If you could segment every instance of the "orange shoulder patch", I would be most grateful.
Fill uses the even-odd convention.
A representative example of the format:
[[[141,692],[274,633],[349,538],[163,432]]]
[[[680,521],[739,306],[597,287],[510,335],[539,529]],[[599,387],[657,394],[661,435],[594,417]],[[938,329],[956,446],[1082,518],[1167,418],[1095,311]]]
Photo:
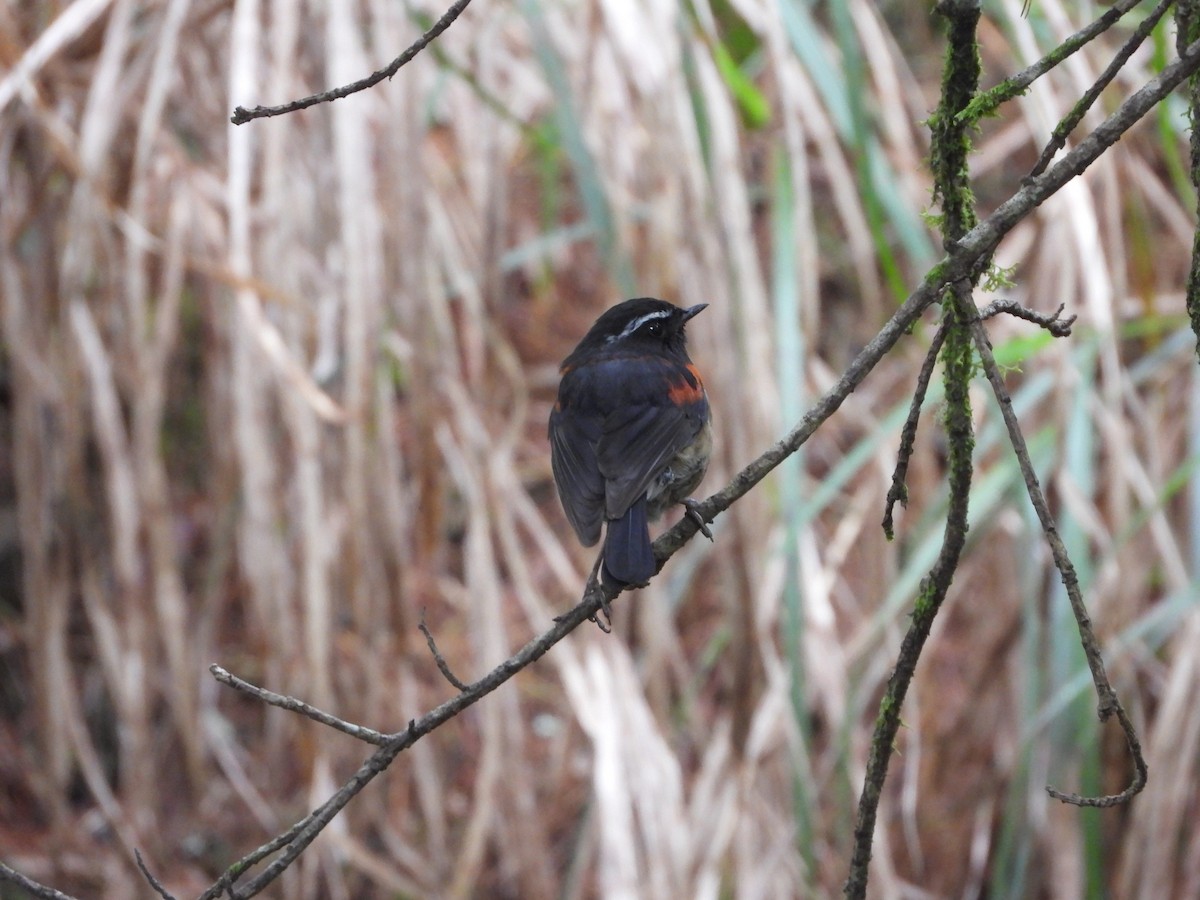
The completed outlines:
[[[704,399],[705,393],[699,373],[693,364],[689,363],[687,367],[687,374],[676,380],[672,380],[669,390],[669,397],[672,403],[678,406],[683,406],[698,402]]]

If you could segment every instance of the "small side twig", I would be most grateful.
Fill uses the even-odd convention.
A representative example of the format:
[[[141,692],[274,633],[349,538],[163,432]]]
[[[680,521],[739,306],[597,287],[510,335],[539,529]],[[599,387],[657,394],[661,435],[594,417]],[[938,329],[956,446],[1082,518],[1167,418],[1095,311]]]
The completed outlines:
[[[1106,673],[1101,652],[1079,586],[1077,575],[1056,526],[1038,479],[1022,432],[994,357],[986,331],[979,322],[971,322],[972,336],[986,374],[995,395],[1031,501],[1064,584],[1077,625],[1081,643],[1099,701],[1098,716],[1102,722],[1115,715],[1124,734],[1133,762],[1133,776],[1129,785],[1119,794],[1089,797],[1062,791],[1048,786],[1047,791],[1052,797],[1077,806],[1108,807],[1125,802],[1142,790],[1146,783],[1148,769],[1135,728],[1119,701]]]
[[[164,900],[175,900],[174,896],[168,892],[165,888],[148,869],[139,850],[135,848],[134,853],[137,866],[152,888]]]
[[[980,319],[986,320],[1002,313],[1011,315],[1044,328],[1054,337],[1070,337],[1072,327],[1077,318],[1074,314],[1065,318],[1060,318],[1065,308],[1065,304],[1060,304],[1053,314],[1048,316],[1025,307],[1012,299],[998,299],[982,308],[979,313]]]
[[[945,325],[941,324],[935,333],[918,377],[908,415],[901,433],[901,440],[890,488],[885,501],[885,513],[882,524],[887,540],[894,539],[894,509],[897,502],[906,506],[908,496],[906,476],[913,449],[921,411],[939,352],[945,338]],[[1063,303],[1049,316],[1036,312],[1010,299],[998,299],[979,310],[979,319],[984,320],[1003,314],[1009,314],[1042,327],[1055,337],[1068,337],[1078,316],[1060,317],[1066,307]]]
[[[921,411],[941,348],[945,340],[946,328],[944,322],[935,333],[918,376],[908,415],[902,429],[900,445],[890,487],[885,502],[885,513],[882,526],[888,541],[894,539],[894,509],[897,501],[903,506],[907,506],[908,494],[906,480],[907,472],[913,451]]]
[[[253,120],[287,114],[322,103],[335,101],[372,87],[385,79],[389,79],[451,25],[467,7],[472,0],[457,0],[442,17],[416,41],[387,66],[358,81],[283,104],[269,107],[257,106],[252,109],[237,106],[230,121],[237,126]]]
[[[256,698],[264,703],[297,713],[370,744],[383,745],[387,740],[387,736],[371,728],[346,721],[316,708],[299,699],[273,692],[257,686],[236,676],[217,664],[213,664],[208,668],[217,681]]]
[[[440,652],[437,646],[432,634],[425,621],[425,610],[422,609],[418,627],[426,639],[427,645],[442,675],[460,692],[468,690],[467,685],[457,678]]]

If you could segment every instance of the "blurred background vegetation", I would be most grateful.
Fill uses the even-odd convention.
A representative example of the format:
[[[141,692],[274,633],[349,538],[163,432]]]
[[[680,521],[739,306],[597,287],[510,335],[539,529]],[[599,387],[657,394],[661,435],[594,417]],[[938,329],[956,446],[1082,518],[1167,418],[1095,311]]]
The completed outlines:
[[[450,696],[415,626],[424,613],[457,675],[469,680],[493,667],[577,600],[593,554],[577,546],[554,496],[545,431],[559,361],[603,308],[629,295],[712,305],[689,332],[715,408],[718,450],[702,493],[712,492],[792,425],[941,253],[929,223],[926,118],[935,104],[943,44],[929,4],[728,0],[477,3],[424,55],[375,90],[287,117],[229,126],[233,106],[280,102],[362,77],[391,59],[444,11],[438,3],[54,0],[0,8],[0,858],[35,878],[86,897],[144,895],[133,847],[175,894],[198,893],[227,865],[321,802],[368,754],[363,745],[215,685],[208,663],[378,729],[393,730]],[[937,550],[945,501],[936,396],[930,397],[910,475],[912,501],[889,544],[879,526],[903,415],[932,328],[917,329],[796,457],[716,523],[716,543],[692,542],[648,589],[617,602],[614,636],[585,628],[503,689],[416,746],[347,810],[278,888],[285,897],[830,897],[841,891],[869,728],[915,589]],[[1100,727],[1075,628],[985,385],[977,389],[978,458],[969,549],[909,696],[875,846],[872,891],[877,897],[1200,897],[1200,592],[1200,390],[1182,299],[1194,224],[1182,99],[1174,98],[1006,238],[996,258],[1013,282],[999,292],[1046,314],[1062,304],[1080,320],[1066,341],[1011,320],[989,326],[1123,700],[1141,730],[1151,771],[1148,789],[1127,808],[1078,811],[1047,799],[1044,784],[1092,793],[1125,787],[1129,763],[1116,726]],[[1054,126],[1134,27],[1138,12],[983,124],[971,170],[984,214],[1015,190]],[[1104,9],[1086,1],[986,2],[980,37],[988,86],[1033,61]],[[1173,29],[1162,24],[1083,123],[1088,129],[1173,54]]]

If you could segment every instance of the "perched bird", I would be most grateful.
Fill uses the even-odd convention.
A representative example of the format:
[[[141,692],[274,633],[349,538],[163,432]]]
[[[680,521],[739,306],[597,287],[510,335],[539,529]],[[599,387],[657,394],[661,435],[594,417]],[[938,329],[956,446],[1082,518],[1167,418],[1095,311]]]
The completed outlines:
[[[584,547],[596,545],[602,522],[606,524],[601,573],[608,583],[635,585],[647,583],[657,569],[647,526],[669,506],[681,502],[699,519],[688,496],[703,479],[712,450],[710,410],[702,380],[686,351],[685,325],[708,304],[682,308],[658,299],[640,298],[625,301],[604,312],[561,366],[558,396],[549,420],[553,475],[566,515]],[[701,519],[701,531],[710,534]]]

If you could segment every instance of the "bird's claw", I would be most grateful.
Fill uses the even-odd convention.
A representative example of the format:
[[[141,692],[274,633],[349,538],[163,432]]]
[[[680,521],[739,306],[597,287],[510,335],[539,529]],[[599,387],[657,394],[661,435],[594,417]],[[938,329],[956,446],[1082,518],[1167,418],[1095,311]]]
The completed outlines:
[[[692,498],[687,498],[680,501],[687,511],[687,515],[691,517],[697,524],[699,532],[712,542],[714,539],[713,535],[704,517],[699,510],[700,503]]]
[[[594,622],[600,630],[606,634],[611,633],[612,629],[611,610],[610,606],[606,598],[601,600],[601,607],[600,611],[602,615],[593,615],[589,617],[589,621]]]

